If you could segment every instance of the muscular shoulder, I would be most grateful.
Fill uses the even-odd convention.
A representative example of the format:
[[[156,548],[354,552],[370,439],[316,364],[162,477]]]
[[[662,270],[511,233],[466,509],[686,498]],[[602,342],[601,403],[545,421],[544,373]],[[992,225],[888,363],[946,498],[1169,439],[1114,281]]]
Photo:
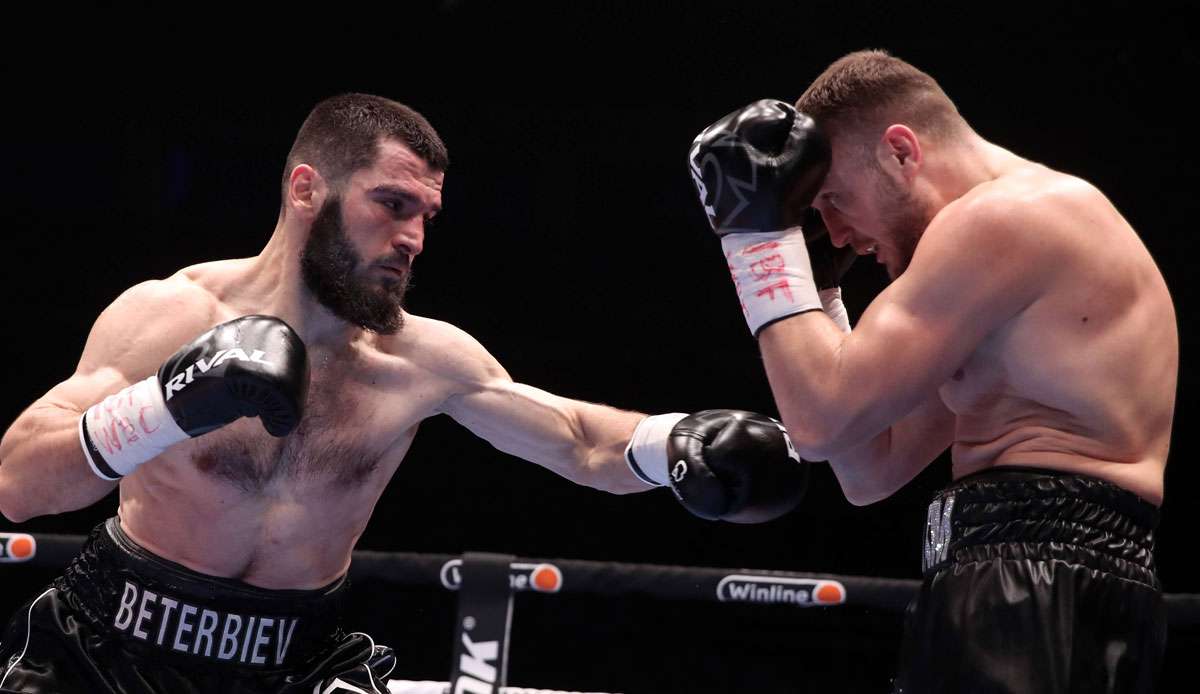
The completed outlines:
[[[981,329],[1003,323],[1049,292],[1062,268],[1081,259],[1084,247],[1071,227],[1069,209],[1079,206],[1078,197],[1088,195],[1088,186],[1077,179],[1055,174],[1042,167],[1035,167],[979,185],[941,210],[928,226],[918,244],[909,267],[889,289],[888,298],[918,314],[937,316],[947,325],[968,324]]]
[[[124,291],[100,314],[93,326],[79,369],[120,366],[163,358],[210,327],[216,321],[218,304],[213,294],[181,272],[168,278],[143,282]]]
[[[929,226],[917,249],[917,256],[925,259],[969,264],[999,279],[1007,268],[1024,284],[1032,287],[1043,274],[1047,277],[1088,250],[1085,236],[1095,228],[1096,217],[1112,207],[1097,189],[1081,179],[1039,167],[1030,168],[979,186],[944,208]]]
[[[183,270],[167,278],[142,282],[126,290],[110,305],[109,309],[166,310],[179,310],[191,312],[198,310],[213,311],[216,301],[212,293],[198,283]]]
[[[944,225],[961,233],[979,232],[1001,237],[1005,242],[1040,241],[1045,248],[1068,240],[1088,228],[1086,221],[1112,209],[1111,205],[1100,191],[1082,179],[1038,166],[1031,166],[977,187],[944,209]]]
[[[446,322],[406,313],[406,325],[394,344],[393,351],[409,360],[434,376],[447,382],[452,392],[463,392],[495,379],[509,379],[508,374],[484,346],[464,330]]]

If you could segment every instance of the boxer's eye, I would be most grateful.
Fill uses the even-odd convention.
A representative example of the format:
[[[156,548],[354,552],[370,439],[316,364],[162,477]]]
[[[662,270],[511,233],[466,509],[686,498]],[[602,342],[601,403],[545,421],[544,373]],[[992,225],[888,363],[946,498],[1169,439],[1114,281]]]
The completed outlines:
[[[380,201],[395,217],[403,217],[411,214],[408,209],[407,200],[388,199]]]

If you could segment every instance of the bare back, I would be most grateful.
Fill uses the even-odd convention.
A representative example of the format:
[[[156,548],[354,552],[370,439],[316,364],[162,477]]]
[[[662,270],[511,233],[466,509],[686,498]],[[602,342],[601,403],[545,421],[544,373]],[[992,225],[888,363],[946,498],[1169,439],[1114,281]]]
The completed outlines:
[[[1022,215],[1038,217],[1055,238],[1047,245],[1058,271],[1050,273],[1031,304],[990,333],[938,392],[956,418],[952,453],[955,477],[995,465],[1024,465],[1065,470],[1105,478],[1155,503],[1161,503],[1178,368],[1178,342],[1175,315],[1164,280],[1136,233],[1101,193],[1081,180],[1038,166],[1028,166],[978,188],[945,212],[954,216],[956,206],[969,209],[972,196],[997,196],[1014,204],[1033,206]]]

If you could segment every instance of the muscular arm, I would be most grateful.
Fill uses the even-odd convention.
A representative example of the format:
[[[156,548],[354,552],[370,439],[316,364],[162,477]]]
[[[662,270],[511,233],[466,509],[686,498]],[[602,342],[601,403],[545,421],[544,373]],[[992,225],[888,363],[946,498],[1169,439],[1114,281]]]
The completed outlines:
[[[652,489],[633,475],[624,458],[624,450],[637,424],[645,415],[591,403],[563,398],[530,386],[514,382],[494,358],[472,338],[458,331],[453,336],[453,364],[449,366],[458,384],[457,391],[444,402],[440,410],[500,450],[536,463],[574,482],[614,493],[629,493]]]
[[[767,327],[759,337],[771,386],[785,423],[802,456],[829,460],[850,501],[864,504],[888,496],[918,473],[952,441],[954,419],[937,400],[937,388],[944,383],[991,331],[1025,308],[1038,294],[1052,269],[1054,234],[1011,201],[974,200],[946,213],[929,227],[908,269],[873,302],[851,334],[841,333],[820,311],[801,314]]]
[[[92,472],[82,452],[78,429],[80,416],[91,405],[153,372],[164,357],[187,341],[208,318],[202,314],[196,319],[180,320],[178,316],[196,313],[197,296],[180,280],[146,282],[125,292],[99,316],[91,331],[74,374],[35,401],[10,426],[0,442],[0,512],[12,521],[83,508],[103,498],[117,483],[100,479]]]
[[[953,442],[955,418],[938,396],[934,395],[926,399],[906,415],[866,442],[848,447],[830,456],[826,456],[848,500],[857,505],[867,505],[886,498],[910,481]]]

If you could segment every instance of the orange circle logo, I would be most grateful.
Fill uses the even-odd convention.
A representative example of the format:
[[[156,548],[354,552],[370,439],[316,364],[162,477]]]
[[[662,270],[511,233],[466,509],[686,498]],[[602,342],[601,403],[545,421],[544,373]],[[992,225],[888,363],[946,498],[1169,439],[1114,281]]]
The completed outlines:
[[[28,537],[16,537],[9,545],[9,552],[14,558],[23,559],[32,556],[34,547],[32,539]]]
[[[0,539],[7,540],[3,547],[3,551],[0,555],[0,560],[5,559],[9,561],[23,561],[29,559],[34,555],[36,548],[36,543],[33,537],[27,534],[21,533],[8,534],[8,533],[0,534]]]
[[[562,576],[560,570],[555,566],[548,564],[543,564],[536,567],[531,574],[531,582],[535,590],[543,592],[556,592],[562,587]]]
[[[828,582],[820,586],[815,593],[816,602],[823,604],[839,604],[845,601],[845,596],[844,588],[838,583]]]

